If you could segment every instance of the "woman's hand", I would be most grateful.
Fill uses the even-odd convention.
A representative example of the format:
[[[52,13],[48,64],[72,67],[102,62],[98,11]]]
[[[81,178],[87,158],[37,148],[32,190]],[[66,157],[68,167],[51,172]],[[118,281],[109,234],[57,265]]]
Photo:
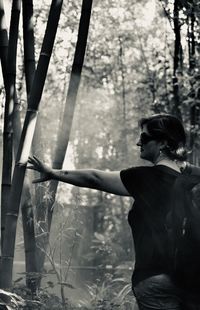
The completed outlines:
[[[34,183],[44,182],[49,180],[52,179],[52,174],[53,170],[49,167],[40,161],[37,157],[33,156],[34,157],[29,157],[28,162],[28,163],[32,165],[28,166],[27,165],[27,169],[38,171],[40,174],[41,175],[40,178],[33,180],[33,184]]]

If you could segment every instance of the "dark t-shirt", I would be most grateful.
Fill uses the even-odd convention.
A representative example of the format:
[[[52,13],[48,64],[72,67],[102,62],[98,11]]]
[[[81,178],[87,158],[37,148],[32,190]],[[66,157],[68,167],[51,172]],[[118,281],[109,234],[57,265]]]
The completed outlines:
[[[171,204],[170,200],[171,198],[174,182],[179,174],[177,171],[163,165],[159,165],[155,166],[149,167],[144,166],[129,168],[120,172],[121,179],[124,185],[134,200],[133,206],[128,215],[128,221],[131,227],[134,241],[135,251],[135,266],[132,279],[133,286],[145,278],[162,273],[169,273],[168,239],[166,226],[166,222],[167,215],[170,210]]]

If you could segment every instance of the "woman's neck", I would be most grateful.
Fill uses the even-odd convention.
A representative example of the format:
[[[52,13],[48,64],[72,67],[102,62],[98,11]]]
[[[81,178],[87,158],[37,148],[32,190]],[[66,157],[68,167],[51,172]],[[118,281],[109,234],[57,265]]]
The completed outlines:
[[[159,158],[161,159],[157,158],[159,159],[155,162],[155,165],[163,165],[171,168],[179,172],[180,172],[180,169],[178,165],[177,166],[177,162],[168,158]]]

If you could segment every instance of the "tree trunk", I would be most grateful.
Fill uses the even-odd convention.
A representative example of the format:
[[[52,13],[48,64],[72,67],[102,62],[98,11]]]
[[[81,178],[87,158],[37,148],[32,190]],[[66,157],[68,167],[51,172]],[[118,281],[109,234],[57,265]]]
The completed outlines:
[[[194,69],[195,67],[195,62],[196,64],[195,57],[195,34],[194,30],[195,20],[195,15],[194,6],[193,6],[190,11],[187,19],[188,23],[188,34],[187,32],[188,40],[188,48],[189,54],[188,52],[189,58],[189,67],[190,71]]]
[[[61,10],[62,4],[62,0],[52,0],[49,16],[46,29],[41,51],[36,72],[35,73],[26,115],[23,128],[18,151],[14,171],[8,209],[6,216],[5,239],[3,247],[1,279],[1,286],[5,288],[11,287],[12,283],[12,274],[14,253],[17,222],[19,211],[20,202],[24,179],[27,163],[35,128],[38,108],[42,94],[46,76],[49,64],[54,42]]]
[[[122,38],[120,36],[119,38],[119,68],[121,76],[122,85],[121,86],[122,99],[123,113],[122,112],[123,118],[123,126],[121,132],[122,151],[122,162],[127,162],[128,147],[127,146],[127,117],[126,98],[126,92],[125,85],[126,87],[125,78],[125,74],[123,58],[124,57],[123,46]]]
[[[195,95],[195,88],[194,90],[193,85],[191,82],[190,87],[190,96],[193,100],[193,101],[190,107],[190,138],[189,142],[190,148],[192,151],[190,155],[190,159],[193,164],[196,164],[196,159],[195,161],[196,153],[194,147],[194,145],[196,137],[196,130],[195,128],[198,123],[198,119],[197,114],[198,109],[196,107],[196,99],[198,99]],[[189,13],[187,18],[188,26],[188,30],[187,34],[188,38],[188,45],[189,65],[189,74],[193,75],[196,63],[195,58],[195,37],[194,32],[195,16],[194,7],[192,7],[190,12]]]
[[[179,15],[179,0],[174,0],[174,14],[173,18],[174,22],[174,32],[175,36],[174,49],[174,58],[173,73],[173,77],[172,81],[173,85],[173,92],[174,100],[173,104],[172,111],[175,115],[181,119],[182,119],[180,108],[179,88],[179,83],[178,79],[177,72],[182,66],[181,64],[182,60],[182,55],[181,36],[180,28]]]

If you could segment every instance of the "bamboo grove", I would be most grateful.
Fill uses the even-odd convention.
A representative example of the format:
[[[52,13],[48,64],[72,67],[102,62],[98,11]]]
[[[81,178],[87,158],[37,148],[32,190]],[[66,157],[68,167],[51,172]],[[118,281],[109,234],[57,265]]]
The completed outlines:
[[[132,133],[135,129],[132,124],[132,119],[139,115],[139,111],[169,112],[175,114],[186,123],[189,139],[189,147],[192,151],[190,160],[196,164],[200,164],[199,149],[200,145],[198,140],[200,111],[200,63],[199,59],[200,45],[199,29],[200,25],[200,9],[198,1],[173,0],[175,1],[161,0],[155,1],[160,13],[162,28],[167,23],[171,32],[170,36],[165,38],[165,49],[152,51],[148,56],[144,46],[144,37],[136,22],[135,12],[131,1],[125,0],[121,2],[126,13],[129,18],[128,22],[118,14],[116,20],[112,14],[109,1],[92,5],[92,0],[82,0],[76,39],[73,46],[74,52],[69,70],[70,72],[63,98],[64,106],[59,124],[59,129],[55,136],[56,144],[51,155],[51,163],[55,169],[61,169],[67,152],[81,78],[84,68],[84,83],[90,82],[93,91],[104,84],[115,94],[116,102],[116,118],[119,117],[121,124],[120,138],[123,142],[122,159],[129,162],[128,143],[132,138]],[[54,45],[61,18],[62,12],[65,2],[61,0],[52,0],[48,8],[46,23],[46,29],[41,44],[37,42],[35,31],[35,4],[33,0],[12,0],[9,31],[6,26],[4,3],[0,0],[0,55],[5,99],[4,108],[2,184],[1,191],[1,254],[0,275],[2,288],[11,288],[13,284],[13,267],[17,224],[20,211],[22,215],[26,276],[26,284],[35,295],[40,284],[45,260],[45,254],[50,235],[54,208],[58,186],[57,182],[50,182],[47,188],[32,185],[29,176],[26,172],[27,161],[30,153],[37,154],[42,134],[40,120],[38,116],[42,96],[45,95],[45,83],[53,50],[59,49],[58,45]],[[21,80],[25,82],[26,88],[26,103],[22,116],[20,110],[20,92],[17,86],[17,52],[23,40],[23,65]],[[103,29],[101,33],[95,33],[98,12],[103,11],[109,13],[109,24],[105,25],[98,20],[99,29]],[[137,87],[131,77],[134,69],[138,75]],[[134,49],[139,51],[140,57],[138,63],[133,66],[132,62],[134,58],[138,57]],[[20,19],[22,14],[23,39],[19,35]],[[115,36],[116,40],[112,42],[114,22],[117,29]],[[45,201],[41,198],[47,195],[47,190],[51,195],[51,199]],[[36,47],[40,44],[40,52],[36,58]],[[101,59],[110,59],[105,63],[97,64]],[[133,100],[138,101],[138,106],[132,104]],[[36,237],[36,225],[40,223]],[[42,3],[38,14],[43,11]],[[88,35],[91,41],[87,47]],[[87,52],[88,62],[84,63]],[[65,41],[69,40],[66,33]],[[115,3],[117,11],[119,5]],[[170,51],[166,52],[170,44]],[[121,27],[127,23],[127,27]],[[66,54],[63,59],[67,58]]]
[[[11,287],[12,283],[12,273],[16,231],[16,227],[25,175],[26,165],[28,160],[35,128],[38,108],[42,94],[46,76],[56,34],[62,6],[62,1],[53,0],[50,9],[44,38],[36,70],[35,68],[34,49],[34,37],[33,28],[30,21],[33,13],[33,5],[32,1],[23,1],[23,22],[24,44],[24,62],[27,91],[27,110],[22,130],[19,134],[19,128],[15,128],[14,125],[17,112],[15,106],[17,103],[15,88],[16,64],[16,54],[18,33],[19,17],[21,6],[21,1],[13,1],[9,38],[7,41],[6,28],[2,29],[2,41],[5,40],[1,45],[6,44],[8,40],[7,54],[3,53],[1,57],[2,63],[2,69],[4,73],[4,81],[6,93],[4,132],[4,145],[3,170],[2,193],[2,246],[1,269],[1,286],[5,288]],[[72,120],[75,101],[80,79],[87,39],[92,1],[83,1],[83,8],[80,21],[80,26],[78,39],[73,68],[72,69],[71,80],[67,97],[68,110],[71,112],[67,121],[62,121],[68,125]],[[36,252],[34,233],[34,229],[32,225],[27,225],[30,216],[33,217],[31,207],[27,199],[22,207],[23,214],[24,234],[26,249],[27,272],[36,273],[37,269],[36,264]],[[12,165],[13,137],[13,131],[16,129],[16,136],[20,136],[18,149],[16,153],[15,164],[12,178],[11,175]],[[25,182],[24,191],[28,197],[29,195],[28,182]],[[33,278],[26,283],[34,288]],[[2,20],[4,17],[4,12],[3,3],[1,3]],[[59,164],[60,169],[62,165],[62,159],[61,158]],[[67,151],[65,146],[63,150],[63,154]],[[70,128],[67,129],[69,135]],[[4,242],[4,240],[9,240],[9,242]],[[85,29],[85,22],[87,26]]]

